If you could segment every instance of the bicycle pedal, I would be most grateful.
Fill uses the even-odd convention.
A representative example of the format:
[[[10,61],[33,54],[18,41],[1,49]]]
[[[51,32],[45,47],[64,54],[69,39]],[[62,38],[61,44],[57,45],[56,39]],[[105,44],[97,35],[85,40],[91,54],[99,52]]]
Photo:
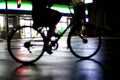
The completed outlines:
[[[51,55],[52,54],[54,53],[52,52],[46,52]]]
[[[51,50],[47,50],[47,53],[51,55],[53,52]]]
[[[48,54],[52,54],[53,53],[51,47],[47,47],[45,50]]]

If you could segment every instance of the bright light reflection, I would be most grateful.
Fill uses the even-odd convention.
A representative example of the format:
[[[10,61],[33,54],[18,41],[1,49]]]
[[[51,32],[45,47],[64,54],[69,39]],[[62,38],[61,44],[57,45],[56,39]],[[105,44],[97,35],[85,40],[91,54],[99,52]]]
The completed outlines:
[[[102,79],[103,77],[102,73],[103,75],[103,66],[102,68],[101,64],[97,63],[96,61],[88,60],[84,60],[79,62],[78,62],[76,66],[74,68],[75,70],[74,75],[76,80],[79,80],[77,79],[81,77],[79,76],[84,76],[86,79],[87,80],[91,79],[89,78],[92,77],[96,80],[96,79],[99,80],[104,80]],[[101,74],[101,75],[100,76],[100,74]]]
[[[87,21],[85,22],[89,22],[89,18],[84,19]]]
[[[88,3],[93,3],[93,0],[85,0],[86,5]]]
[[[8,9],[11,10],[22,10],[31,11],[32,10],[32,6],[30,5],[21,5],[20,9],[19,7],[18,9],[16,4],[8,4]],[[55,7],[54,6],[50,8],[60,11],[62,13],[70,13],[70,10],[67,8],[65,8]],[[0,9],[6,9],[6,8],[5,4],[0,4],[1,8],[0,6]],[[75,11],[71,10],[72,13]]]
[[[28,5],[23,5],[19,8],[18,9],[16,4],[8,4],[8,9],[13,10],[24,10],[31,11],[32,10],[32,6]],[[0,9],[6,9],[6,8],[5,4],[0,4],[1,8],[0,6]]]
[[[0,16],[0,27],[3,27],[4,23],[3,24],[4,21],[4,17],[2,16]]]

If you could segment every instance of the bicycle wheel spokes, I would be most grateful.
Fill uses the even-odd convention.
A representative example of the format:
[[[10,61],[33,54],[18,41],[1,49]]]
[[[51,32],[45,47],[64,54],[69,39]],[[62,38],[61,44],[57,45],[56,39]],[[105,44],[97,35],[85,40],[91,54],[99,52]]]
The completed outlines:
[[[79,36],[81,35],[72,35],[71,33],[70,44],[70,49],[75,56],[81,58],[88,58],[93,56],[97,53],[99,49],[101,44],[101,40],[100,36],[89,36],[85,37],[85,41],[87,40],[87,42],[84,42],[84,40]]]
[[[37,60],[42,56],[43,52],[42,52],[44,44],[43,39],[40,35],[39,33],[39,37],[36,37],[36,33],[38,35],[36,31],[32,28],[28,27],[21,27],[23,28],[18,28],[15,30],[14,31],[10,37],[10,39],[8,41],[8,49],[10,53],[15,60],[19,62],[26,63],[33,62]],[[23,32],[23,31],[27,31],[28,30],[28,33]],[[30,31],[32,32],[29,33],[29,31]]]

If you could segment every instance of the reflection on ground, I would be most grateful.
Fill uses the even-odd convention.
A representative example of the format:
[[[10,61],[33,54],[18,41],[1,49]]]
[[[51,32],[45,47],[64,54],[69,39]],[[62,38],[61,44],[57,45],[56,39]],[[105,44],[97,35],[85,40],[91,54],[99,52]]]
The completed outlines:
[[[81,80],[79,79],[84,80],[104,80],[104,75],[105,75],[104,73],[105,69],[103,65],[99,62],[93,59],[87,59],[85,60],[78,60],[71,63],[66,64],[60,63],[47,64],[42,63],[38,64],[40,65],[36,64],[20,65],[17,67],[12,71],[12,75],[10,76],[10,80]]]
[[[81,60],[72,55],[70,51],[67,48],[66,50],[66,45],[59,46],[61,47],[51,55],[45,53],[43,57],[34,64],[30,65],[23,65],[16,62],[9,56],[6,50],[0,50],[0,80],[118,80],[120,79],[119,75],[120,69],[120,48],[118,47],[120,44],[120,39],[104,39],[102,46],[99,52],[95,56],[90,59]],[[1,45],[3,45],[2,43]],[[63,40],[64,42],[64,39]]]

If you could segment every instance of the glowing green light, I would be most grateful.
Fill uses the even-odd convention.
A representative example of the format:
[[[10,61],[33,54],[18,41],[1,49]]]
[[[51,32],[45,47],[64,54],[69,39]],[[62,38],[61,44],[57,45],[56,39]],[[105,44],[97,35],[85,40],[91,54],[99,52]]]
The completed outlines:
[[[88,9],[86,9],[85,12],[86,15],[88,15]]]
[[[31,11],[32,10],[32,6],[31,2],[23,1],[22,0],[21,7],[19,8],[17,8],[17,2],[15,1],[8,1],[8,9],[19,10],[24,10]],[[54,4],[51,8],[59,11],[63,13],[70,13],[70,11],[68,7],[69,6],[63,5]],[[6,8],[5,5],[5,1],[3,0],[4,1],[0,2],[0,7],[1,5],[0,9],[5,9]],[[73,9],[70,10],[73,12]]]

